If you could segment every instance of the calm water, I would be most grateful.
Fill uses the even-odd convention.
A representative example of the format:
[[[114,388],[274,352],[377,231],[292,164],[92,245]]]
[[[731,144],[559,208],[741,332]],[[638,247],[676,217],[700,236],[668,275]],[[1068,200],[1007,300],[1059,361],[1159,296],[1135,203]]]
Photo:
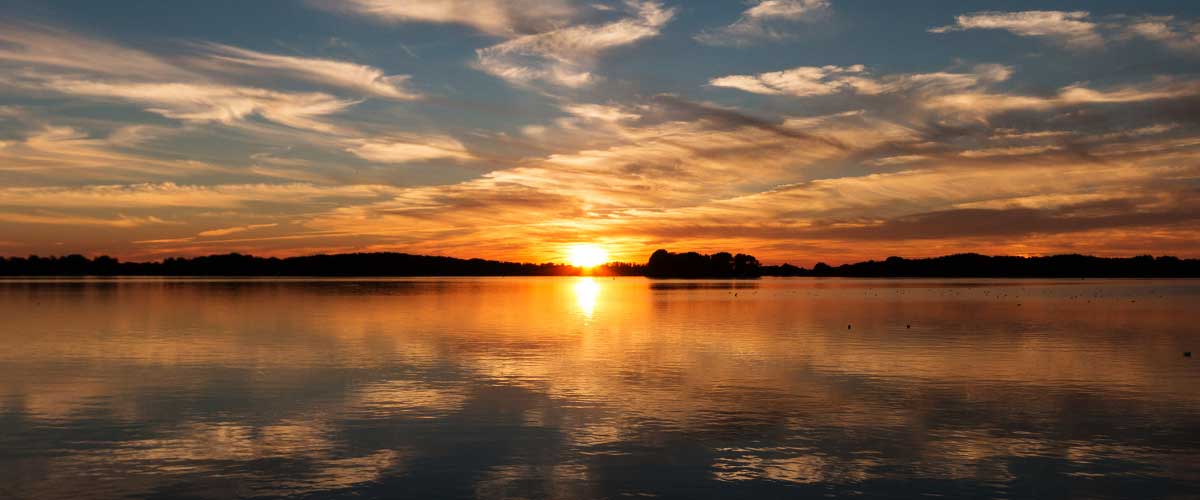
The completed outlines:
[[[765,279],[753,282],[562,278],[500,278],[343,281],[130,279],[113,281],[0,280],[0,497],[17,499],[302,497],[411,498],[765,498],[810,496],[1064,498],[1197,498],[1200,486],[1200,281],[1042,280],[853,280]]]

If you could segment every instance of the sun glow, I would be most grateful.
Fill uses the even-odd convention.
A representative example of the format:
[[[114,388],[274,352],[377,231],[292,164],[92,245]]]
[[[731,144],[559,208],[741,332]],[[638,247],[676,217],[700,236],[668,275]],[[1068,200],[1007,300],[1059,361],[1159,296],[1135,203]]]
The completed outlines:
[[[600,286],[592,277],[580,277],[574,285],[574,290],[577,306],[585,317],[590,319],[593,315],[600,292]]]
[[[569,263],[574,266],[584,268],[589,268],[601,265],[608,261],[608,253],[602,248],[596,245],[590,244],[576,244],[567,249],[567,255]]]

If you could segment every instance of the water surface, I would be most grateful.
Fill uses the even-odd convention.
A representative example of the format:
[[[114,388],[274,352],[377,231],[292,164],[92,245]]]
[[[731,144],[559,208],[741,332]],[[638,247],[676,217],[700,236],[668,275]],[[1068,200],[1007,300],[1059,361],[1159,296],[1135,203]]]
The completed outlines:
[[[1184,498],[1200,496],[1200,358],[1184,358],[1183,351],[1200,351],[1200,280],[897,280],[765,279],[754,281],[652,281],[639,278],[486,278],[369,280],[248,280],[131,278],[112,280],[3,280],[0,290],[0,498],[143,498],[792,498],[804,496],[1058,498]]]

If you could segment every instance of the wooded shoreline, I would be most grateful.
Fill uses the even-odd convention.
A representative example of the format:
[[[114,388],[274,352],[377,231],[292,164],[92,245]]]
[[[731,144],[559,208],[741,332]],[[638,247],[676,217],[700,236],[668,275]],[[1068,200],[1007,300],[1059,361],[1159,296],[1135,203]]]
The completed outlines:
[[[1200,277],[1200,259],[1183,259],[1167,256],[1142,256],[1123,258],[1098,257],[1076,254],[1032,257],[959,254],[939,257],[910,259],[898,257],[834,266],[818,263],[810,268],[789,265],[762,265],[751,255],[720,252],[709,255],[694,252],[674,253],[659,249],[645,264],[615,262],[587,269],[556,263],[539,264],[394,253],[356,253],[279,258],[253,256],[234,253],[148,262],[124,262],[105,256],[90,258],[79,255],[55,257],[0,257],[0,276],[313,276],[317,277],[476,276],[644,276],[654,278],[754,278],[764,276],[863,277],[1179,277]]]

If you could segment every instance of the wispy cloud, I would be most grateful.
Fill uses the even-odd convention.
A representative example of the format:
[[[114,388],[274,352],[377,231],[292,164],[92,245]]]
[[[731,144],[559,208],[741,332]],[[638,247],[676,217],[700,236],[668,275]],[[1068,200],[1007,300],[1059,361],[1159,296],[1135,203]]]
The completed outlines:
[[[891,75],[880,78],[874,77],[864,65],[847,66],[799,67],[788,70],[762,73],[755,75],[733,75],[711,79],[709,86],[731,88],[757,94],[805,97],[844,94],[874,95],[897,92],[916,88],[945,90],[954,89],[960,90],[984,84],[1007,80],[1011,74],[1011,69],[1000,65],[979,65],[970,73],[952,73],[946,72]]]
[[[84,37],[63,29],[43,25],[24,23],[0,23],[0,61],[61,68],[110,75],[146,75],[162,78],[195,78],[195,74],[149,53],[97,39]]]
[[[27,182],[39,179],[43,182],[114,180],[133,181],[155,176],[173,178],[201,173],[209,174],[227,172],[228,168],[196,160],[165,159],[137,153],[134,148],[144,141],[148,141],[162,130],[154,127],[138,125],[119,128],[106,135],[93,134],[75,127],[56,125],[45,125],[26,131],[25,136],[5,143],[5,147],[0,148],[0,172],[20,173]]]
[[[19,224],[65,226],[92,226],[118,228],[132,228],[147,225],[167,224],[168,222],[154,216],[142,217],[133,217],[121,215],[113,218],[106,218],[39,211],[35,213],[22,213],[0,212],[0,222]]]
[[[518,37],[493,46],[477,50],[478,67],[488,73],[513,83],[527,84],[537,80],[563,86],[578,87],[586,85],[596,80],[590,69],[596,57],[607,51],[658,36],[661,30],[675,15],[675,10],[654,1],[630,0],[627,5],[634,15],[610,23],[591,25],[576,25]]]
[[[197,237],[216,237],[245,232],[258,229],[269,228],[278,226],[278,223],[265,223],[263,224],[255,224],[207,230],[197,233]]]
[[[1173,50],[1193,53],[1200,50],[1200,22],[1187,22],[1176,19],[1175,16],[1138,16],[1126,19],[1118,28],[1120,37],[1127,38],[1140,38],[1160,43]]]
[[[900,74],[874,76],[862,65],[846,66],[802,67],[753,75],[733,75],[711,79],[709,86],[734,89],[755,94],[809,98],[828,96],[863,97],[897,95],[890,107],[892,114],[905,109],[910,118],[931,113],[945,124],[984,120],[993,115],[1021,111],[1044,112],[1073,107],[1127,104],[1190,98],[1200,96],[1200,81],[1179,78],[1159,77],[1143,82],[1103,88],[1092,88],[1081,82],[1062,87],[1052,95],[1035,95],[1006,92],[997,89],[1000,83],[1009,80],[1014,72],[1009,67],[992,63],[974,66],[969,72],[943,72]]]
[[[1113,43],[1142,39],[1157,43],[1171,50],[1192,53],[1200,50],[1200,23],[1181,19],[1170,15],[1159,16],[1145,15],[1112,15],[1096,18],[1086,11],[1038,11],[998,12],[991,11],[958,15],[954,24],[932,28],[927,31],[939,34],[976,29],[989,29],[1004,30],[1018,36],[1040,38],[1073,50],[1098,49]]]
[[[321,120],[325,116],[343,111],[360,101],[343,99],[323,93],[289,93],[251,87],[240,87],[215,84],[171,82],[163,83],[108,81],[96,81],[56,76],[40,77],[36,78],[47,89],[70,95],[121,100],[141,105],[147,111],[171,118],[189,122],[233,124],[255,116],[289,127],[326,132],[337,132],[337,127]]]
[[[224,210],[299,204],[320,204],[327,203],[331,206],[356,200],[374,201],[384,199],[398,191],[394,187],[372,185],[319,186],[308,183],[188,185],[166,182],[116,185],[61,186],[39,187],[0,187],[0,206],[34,208],[52,205],[64,209],[81,209],[131,211],[169,208],[174,209]]]
[[[13,45],[0,45],[0,67],[7,65],[14,70],[0,77],[0,84],[20,91],[131,105],[149,113],[195,125],[214,124],[234,126],[254,135],[272,134],[294,141],[300,132],[322,135],[317,144],[373,162],[392,163],[438,160],[461,161],[475,159],[458,140],[443,134],[405,134],[398,131],[381,136],[335,118],[368,98],[411,100],[423,97],[408,88],[409,75],[388,75],[378,68],[340,60],[279,55],[212,43],[195,45],[201,52],[171,59],[50,28],[15,25],[11,31],[0,33],[0,40]],[[1,156],[19,159],[18,164],[69,160],[78,164],[110,165],[124,159],[132,166],[144,163],[141,159],[111,151],[118,136],[102,143],[75,130],[71,136],[37,134]],[[306,91],[277,89],[237,83],[242,78],[263,74],[316,84],[321,90]],[[292,172],[284,176],[312,179],[312,175]],[[274,175],[259,165],[254,171],[270,176]],[[109,53],[120,55],[120,60],[108,61]],[[150,162],[161,168],[168,162]]]
[[[572,115],[589,120],[594,120],[602,122],[618,122],[628,120],[634,120],[640,117],[640,115],[629,110],[616,105],[582,104],[578,103],[566,104],[562,109]]]
[[[204,46],[212,53],[208,57],[219,63],[231,63],[241,66],[245,69],[269,71],[310,81],[320,84],[356,91],[366,95],[399,100],[411,100],[421,98],[420,94],[409,89],[408,84],[411,78],[409,75],[385,75],[383,71],[374,67],[338,60],[270,54],[221,44],[208,44]]]
[[[676,11],[655,0],[626,0],[620,9],[599,2],[587,8],[561,0],[542,1],[520,0],[350,0],[346,2],[311,0],[318,7],[394,22],[453,24],[467,26],[492,36],[503,38],[502,42],[476,50],[475,68],[517,85],[528,85],[539,82],[566,87],[583,87],[600,79],[591,70],[597,58],[605,52],[658,36],[663,28],[674,16]],[[595,23],[579,22],[585,13],[609,14],[624,11],[627,17],[608,22]]]
[[[366,97],[405,100],[419,99],[421,95],[409,89],[410,75],[388,75],[378,68],[341,60],[272,54],[216,43],[200,44],[200,56],[169,59],[139,50],[53,28],[36,25],[10,24],[0,35],[0,64],[15,65],[15,69],[0,79],[0,83],[35,91],[51,91],[79,97],[124,101],[136,105],[149,112],[187,122],[234,125],[255,117],[287,127],[341,135],[354,135],[352,131],[328,121],[325,117],[343,112]],[[267,73],[317,84],[327,88],[354,92],[357,97],[343,97],[322,91],[286,91],[232,83],[227,80],[257,73]]]
[[[545,31],[575,16],[579,10],[569,2],[562,0],[310,0],[315,4],[324,8],[391,22],[415,22],[464,25],[492,35],[508,36]]]
[[[108,42],[42,27],[12,26],[0,38],[15,47],[0,50],[0,63],[33,65],[0,78],[0,83],[35,91],[51,91],[72,96],[125,101],[142,106],[144,110],[170,118],[191,122],[233,124],[255,116],[289,127],[333,133],[337,128],[319,118],[342,111],[358,102],[319,92],[289,92],[223,83],[206,77],[202,73],[144,52],[115,45]],[[292,65],[293,70],[298,62],[261,57],[263,65]],[[308,75],[329,73],[330,66],[300,71]],[[256,53],[244,52],[242,58]]]
[[[378,163],[408,163],[441,159],[460,160],[467,160],[475,158],[460,141],[446,135],[410,135],[356,140],[352,141],[347,151],[361,158]]]
[[[1127,85],[1101,90],[1092,89],[1080,84],[1063,87],[1054,96],[1039,96],[999,93],[982,91],[974,92],[950,93],[930,97],[920,103],[924,108],[955,112],[983,117],[993,114],[1023,110],[1043,111],[1070,106],[1123,104],[1186,98],[1200,95],[1200,81],[1160,78],[1144,83]]]
[[[1018,36],[1044,38],[1053,40],[1069,48],[1082,49],[1098,48],[1104,45],[1104,41],[1099,32],[1097,24],[1091,21],[1087,11],[1039,11],[1005,12],[988,11],[956,16],[954,24],[928,29],[933,33],[943,33],[976,29],[986,29],[1005,30]]]
[[[801,21],[813,21],[827,16],[831,8],[829,0],[758,0],[755,4],[743,12],[740,18],[730,25],[714,30],[702,32],[694,37],[697,41],[711,45],[724,45],[741,46],[763,41],[776,41],[794,36],[794,23]]]

